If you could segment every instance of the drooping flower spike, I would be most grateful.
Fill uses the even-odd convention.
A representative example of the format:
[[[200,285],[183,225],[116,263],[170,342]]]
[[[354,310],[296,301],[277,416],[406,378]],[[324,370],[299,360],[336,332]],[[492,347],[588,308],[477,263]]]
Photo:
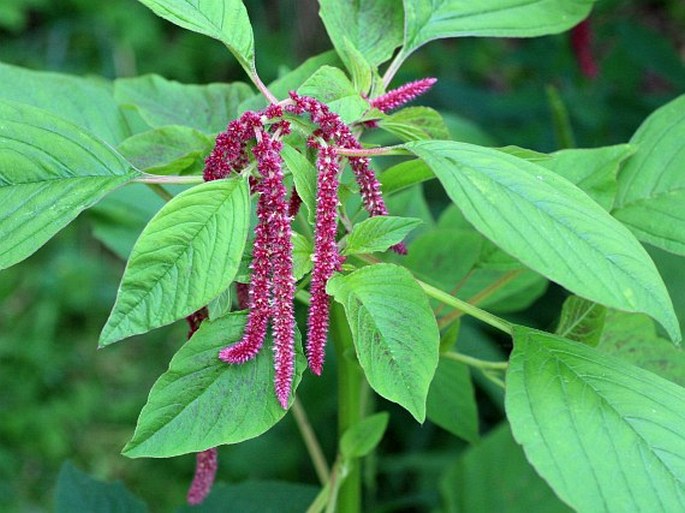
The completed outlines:
[[[218,465],[218,454],[216,448],[211,448],[196,454],[196,464],[194,476],[187,495],[187,502],[191,505],[201,504],[210,492],[214,482]],[[189,330],[187,338],[190,339],[199,328],[201,324],[208,316],[208,309],[204,307],[185,318],[189,326]]]
[[[371,106],[380,110],[381,112],[386,113],[396,109],[430,90],[437,81],[435,78],[426,78],[410,82],[388,92],[370,101]]]

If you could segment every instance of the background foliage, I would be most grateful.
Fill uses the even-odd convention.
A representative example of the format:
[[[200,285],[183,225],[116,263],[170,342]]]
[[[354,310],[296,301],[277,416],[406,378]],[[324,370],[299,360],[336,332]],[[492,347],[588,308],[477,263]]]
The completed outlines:
[[[85,217],[98,215],[91,211],[40,250],[37,255],[0,274],[0,510],[10,512],[49,511],[60,465],[66,459],[103,480],[121,479],[157,511],[166,513],[182,503],[194,467],[191,455],[167,460],[126,459],[118,454],[131,433],[152,382],[166,369],[169,359],[185,339],[186,325],[179,324],[152,332],[144,345],[135,341],[96,351],[98,334],[113,302],[123,264],[93,238]],[[495,145],[513,144],[545,152],[557,149],[550,100],[556,93],[568,110],[578,146],[589,147],[626,142],[646,115],[684,90],[685,8],[679,1],[601,1],[591,15],[600,74],[593,80],[583,77],[574,61],[567,34],[528,40],[463,39],[430,44],[408,59],[396,83],[428,75],[441,79],[423,103],[452,114],[450,128],[455,139]],[[0,61],[34,69],[120,77],[154,72],[179,81],[195,83],[244,79],[240,68],[219,43],[169,25],[133,0],[91,1],[3,0],[0,10]],[[503,418],[502,394],[476,374],[481,435],[496,429],[478,446],[471,449],[432,422],[418,426],[407,412],[388,402],[382,406],[392,412],[387,434],[374,461],[379,480],[369,503],[369,511],[485,511],[498,509],[497,496],[524,496],[523,491],[536,491],[552,511],[566,511],[530,469],[505,428],[497,427]],[[267,82],[329,45],[316,15],[316,1],[247,0],[259,50],[259,67]],[[262,438],[220,449],[219,480],[278,479],[315,483],[316,478],[292,419],[288,416]],[[332,365],[319,381],[306,380],[299,390],[328,455],[334,455],[335,407]],[[672,295],[680,318],[685,319],[684,258],[650,249]],[[467,325],[461,351],[484,357],[510,352],[510,342],[483,328]],[[563,298],[554,286],[515,319],[529,325],[551,330]],[[438,221],[449,200],[431,183],[426,188],[427,206],[415,215]],[[478,453],[497,453],[506,466],[486,469]],[[475,484],[495,475],[502,494],[480,490]],[[670,378],[683,384],[685,377],[676,374]]]

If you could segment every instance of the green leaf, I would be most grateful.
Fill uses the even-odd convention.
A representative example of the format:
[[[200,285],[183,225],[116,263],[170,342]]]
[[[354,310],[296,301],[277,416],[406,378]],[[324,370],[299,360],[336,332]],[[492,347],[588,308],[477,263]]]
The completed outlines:
[[[685,94],[653,112],[643,123],[631,139],[630,143],[639,147],[638,151],[628,162],[618,177],[619,186],[613,215],[631,229],[639,239],[676,254],[685,255],[685,174],[682,170],[682,163],[685,158]]]
[[[103,79],[89,79],[56,73],[33,71],[0,63],[0,99],[28,104],[49,112],[80,127],[84,131],[93,135],[111,144],[117,144],[132,134],[126,120],[113,96],[111,83]]]
[[[30,256],[85,209],[95,204],[108,193],[130,181],[140,174],[106,143],[84,132],[76,126],[45,111],[28,105],[0,100],[0,206],[0,269],[6,268]]]
[[[355,225],[346,239],[346,245],[343,250],[343,255],[358,254],[362,254],[386,251],[390,247],[403,241],[409,232],[422,223],[421,219],[389,216],[376,216],[367,219]]]
[[[569,29],[585,18],[592,8],[593,0],[530,0],[523,2],[519,0],[482,0],[478,2],[466,2],[458,0],[404,0],[405,16],[404,42],[403,53],[407,55],[429,41],[444,38],[472,36],[485,37],[533,37],[562,32]]]
[[[146,184],[134,183],[123,189],[116,190],[91,209],[89,217],[93,226],[93,236],[124,261],[128,260],[131,251],[138,237],[149,221],[164,205],[164,200],[150,189]]]
[[[315,167],[307,158],[307,157],[288,144],[284,144],[281,155],[286,166],[291,172],[297,192],[308,211],[308,219],[311,224],[315,223],[316,209],[317,181],[317,171]]]
[[[344,37],[342,44],[337,47],[337,51],[348,70],[355,90],[366,95],[371,91],[374,84],[382,84],[382,80],[379,75],[377,70],[355,46],[347,37]]]
[[[489,513],[496,512],[519,513],[572,513],[571,509],[558,499],[545,481],[538,475],[527,461],[521,448],[514,441],[508,424],[503,423],[485,436],[478,445],[468,448],[457,461],[445,474],[440,485],[441,494],[444,500],[446,513]]]
[[[412,186],[435,178],[434,174],[428,165],[420,159],[415,159],[400,163],[387,169],[380,174],[379,178],[382,188],[382,194],[387,195],[392,194]]]
[[[312,270],[313,264],[312,260],[313,248],[312,242],[306,237],[298,233],[293,231],[292,235],[293,251],[293,274],[296,280],[300,280],[305,275]]]
[[[434,378],[430,386],[427,402],[427,416],[429,420],[456,436],[473,443],[478,440],[478,414],[474,390],[468,366],[460,362],[441,356]]]
[[[349,322],[360,364],[372,388],[383,397],[404,407],[421,423],[425,418],[426,396],[438,362],[439,336],[438,327],[425,295],[410,273],[404,268],[390,264],[379,264],[362,268],[346,276],[337,274],[328,282],[327,291],[335,300],[343,305]]]
[[[272,481],[246,481],[241,483],[228,485],[223,483],[216,484],[207,498],[199,505],[191,506],[187,505],[178,509],[175,513],[226,513],[228,504],[231,510],[238,513],[303,513],[314,500],[318,493],[319,488],[315,486],[297,483]]]
[[[617,175],[622,163],[635,153],[636,147],[628,144],[589,149],[576,149],[562,150],[551,154],[549,159],[541,160],[540,164],[570,181],[587,193],[590,197],[608,211],[612,209],[618,186],[617,181]]]
[[[138,0],[149,8],[157,15],[181,27],[210,37],[221,41],[236,58],[248,73],[254,72],[254,38],[248,14],[241,0]]]
[[[137,134],[123,141],[118,147],[118,151],[140,170],[155,174],[182,174],[199,163],[203,163],[203,159],[211,150],[213,146],[213,140],[203,133],[190,127],[182,126],[168,126]],[[198,171],[202,170],[198,167]]]
[[[657,335],[654,323],[650,318],[641,314],[629,314],[611,310],[607,313],[605,327],[597,349],[637,366],[652,372],[681,386],[685,387],[685,351],[681,348],[675,347],[667,340]]]
[[[297,90],[299,86],[322,66],[338,66],[342,64],[335,51],[331,50],[309,58],[296,68],[268,84],[269,90],[278,98],[285,98],[291,90]],[[241,103],[238,109],[240,114],[249,110],[259,110],[267,106],[267,101],[262,94],[255,95]]]
[[[379,127],[395,135],[404,141],[408,141],[432,139],[449,139],[450,136],[448,128],[441,116],[437,111],[428,107],[408,107],[382,118],[379,122]]]
[[[184,84],[166,79],[157,75],[146,75],[141,77],[119,79],[115,81],[114,95],[119,103],[135,107],[142,118],[153,128],[158,128],[173,125],[187,126],[206,133],[215,133],[225,130],[228,122],[236,117],[239,104],[254,94],[251,88],[246,84],[239,82],[228,84],[217,83],[205,85]]]
[[[62,466],[58,478],[55,493],[55,513],[93,512],[98,513],[147,513],[148,509],[144,502],[132,494],[125,487],[122,482],[105,483],[94,479],[81,471],[67,461]]]
[[[363,457],[369,454],[381,441],[387,427],[389,416],[388,412],[381,412],[367,417],[348,428],[342,436],[340,443],[340,451],[343,457],[350,459]]]
[[[114,307],[100,337],[101,347],[173,322],[201,308],[227,288],[236,274],[245,246],[249,224],[249,192],[245,179],[238,178],[208,182],[189,189],[176,196],[161,209],[145,228],[133,249],[122,280]]]
[[[255,358],[241,365],[228,365],[217,358],[221,349],[241,339],[247,316],[246,312],[235,312],[214,321],[205,321],[194,335],[173,357],[167,370],[152,387],[147,403],[141,412],[133,438],[122,451],[124,455],[130,457],[169,457],[201,451],[224,444],[234,444],[259,436],[277,423],[286,413],[276,399],[274,388],[273,352],[266,345]],[[293,397],[305,365],[297,334],[297,369],[293,385]]]
[[[607,309],[602,305],[586,300],[577,296],[570,296],[565,301],[562,307],[561,316],[556,332],[560,336],[566,338],[592,346],[597,346],[600,340],[604,326]]]
[[[357,120],[370,108],[368,101],[361,97],[359,93],[342,70],[331,66],[322,66],[297,89],[299,94],[313,97],[327,104],[333,112],[339,114],[342,120],[348,124]]]
[[[395,49],[402,43],[403,17],[402,9],[398,8],[396,0],[320,0],[320,14],[332,43],[344,61],[347,54],[345,39],[364,56],[372,66],[377,66],[388,60],[392,55]]]
[[[685,435],[682,428],[685,423],[685,389],[644,370],[632,366],[587,346],[549,334],[517,326],[514,330],[514,347],[507,375],[506,409],[515,439],[522,444],[528,459],[562,499],[581,513],[661,511],[681,511],[685,506],[685,488],[682,481],[685,471]]]
[[[648,313],[664,326],[674,341],[681,340],[679,326],[664,284],[648,254],[630,232],[574,185],[541,166],[495,150],[462,143],[443,141],[423,141],[405,144],[407,148],[425,160],[442,183],[448,195],[477,229],[503,249],[529,267],[580,296],[621,310]]]

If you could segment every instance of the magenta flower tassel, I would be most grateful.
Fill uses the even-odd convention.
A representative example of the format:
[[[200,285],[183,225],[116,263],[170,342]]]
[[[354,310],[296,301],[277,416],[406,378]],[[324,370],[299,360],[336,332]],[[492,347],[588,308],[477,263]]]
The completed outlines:
[[[197,505],[203,502],[210,492],[214,482],[218,464],[218,456],[216,448],[211,448],[207,450],[196,454],[196,467],[195,474],[187,495],[187,502],[191,505]]]
[[[270,246],[270,256],[273,272],[273,291],[272,322],[274,337],[275,388],[277,397],[283,408],[287,410],[295,367],[294,332],[295,323],[293,306],[295,291],[295,283],[292,264],[292,233],[290,224],[289,207],[280,154],[282,143],[276,140],[266,131],[261,131],[260,140],[253,150],[258,163],[258,169],[262,177],[259,189],[269,203],[269,220],[265,220],[269,230]]]
[[[598,74],[598,67],[594,56],[592,47],[593,41],[593,31],[589,19],[586,19],[572,29],[570,35],[573,52],[581,72],[584,76],[590,79],[594,79]]]
[[[430,90],[437,81],[435,78],[425,78],[416,81],[410,82],[388,92],[370,101],[370,105],[384,113],[389,112],[405,104]]]
[[[318,184],[316,214],[315,246],[313,259],[314,263],[310,290],[311,294],[308,325],[307,355],[309,366],[313,373],[317,375],[321,375],[325,354],[325,348],[329,323],[329,298],[326,292],[326,283],[335,271],[339,269],[342,262],[335,239],[337,226],[337,213],[339,178],[339,166],[338,157],[335,149],[329,146],[324,146],[319,151],[316,165],[318,172]]]

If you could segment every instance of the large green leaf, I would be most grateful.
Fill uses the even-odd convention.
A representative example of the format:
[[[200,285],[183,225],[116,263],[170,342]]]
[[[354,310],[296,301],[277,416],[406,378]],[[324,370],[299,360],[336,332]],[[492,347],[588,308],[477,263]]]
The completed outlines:
[[[378,123],[379,127],[397,136],[404,141],[435,139],[449,139],[450,135],[448,127],[440,114],[436,111],[428,107],[408,107],[382,118]]]
[[[148,508],[140,499],[131,494],[120,481],[109,483],[99,481],[84,473],[67,461],[61,467],[55,491],[55,513],[93,512],[98,513],[148,513]]]
[[[218,360],[218,353],[224,347],[241,339],[247,316],[246,312],[236,312],[216,320],[203,322],[200,328],[172,359],[168,370],[153,384],[147,403],[141,412],[133,438],[122,451],[127,457],[168,457],[205,450],[220,445],[237,443],[259,436],[278,422],[286,413],[276,398],[274,389],[273,353],[267,346],[252,360],[240,365],[230,365]],[[297,334],[297,369],[293,385],[291,400],[299,383],[305,364]]]
[[[677,254],[685,255],[685,171],[684,165],[685,155],[685,94],[658,109],[647,118],[634,135],[630,142],[640,148],[618,176],[619,186],[613,215],[629,227],[640,239]]]
[[[571,509],[558,499],[545,481],[538,475],[527,461],[521,448],[515,443],[508,425],[504,423],[493,430],[477,445],[467,449],[443,477],[440,488],[444,499],[446,513],[491,513],[495,512],[518,513],[571,513]]]
[[[629,231],[573,184],[541,166],[493,149],[449,141],[423,141],[405,144],[407,148],[426,161],[441,182],[449,196],[473,226],[507,252],[529,267],[583,297],[621,310],[648,313],[664,326],[673,340],[680,340],[679,325],[665,286],[648,254]]]
[[[181,27],[216,39],[224,43],[229,50],[249,73],[254,70],[254,38],[248,14],[241,0],[138,0],[152,10],[155,14]]]
[[[158,128],[170,125],[187,126],[206,133],[216,133],[225,129],[229,121],[237,117],[238,107],[244,100],[253,96],[253,91],[247,84],[239,82],[228,84],[216,83],[205,85],[184,84],[166,79],[157,75],[145,75],[140,77],[119,79],[115,82],[114,94],[119,103],[135,107],[143,119],[152,127]]]
[[[404,268],[390,264],[379,264],[362,268],[348,275],[336,275],[328,282],[327,291],[344,307],[351,330],[359,361],[372,388],[382,396],[403,406],[421,423],[425,418],[426,402],[429,386],[438,363],[439,335],[438,327],[425,295],[410,273]]]
[[[198,185],[176,196],[161,209],[145,228],[133,249],[122,280],[114,307],[100,337],[100,346],[104,346],[136,334],[140,334],[175,321],[201,308],[227,288],[237,272],[245,246],[249,224],[249,191],[246,181],[240,177],[229,180],[219,180]]]
[[[652,372],[672,381],[681,386],[685,387],[685,352],[682,347],[675,347],[666,339],[658,336],[653,320],[641,314],[631,314],[611,310],[607,313],[605,327],[597,349],[617,357],[627,362]]]
[[[528,459],[560,497],[580,513],[678,511],[685,509],[685,409],[685,389],[655,375],[581,344],[549,334],[517,326],[514,330],[514,347],[507,375],[506,409],[515,439],[522,444]]]
[[[31,255],[82,211],[96,203],[109,192],[132,180],[140,174],[106,143],[86,133],[70,123],[29,105],[0,100],[0,206],[0,269],[6,268]]]
[[[376,66],[383,63],[391,57],[393,52],[402,42],[403,11],[397,6],[397,0],[320,0],[320,15],[326,27],[329,37],[342,57],[346,56],[345,38],[361,53],[370,64]]]
[[[103,79],[90,79],[56,73],[33,71],[0,63],[0,98],[27,104],[43,109],[65,120],[70,121],[84,130],[111,144],[117,144],[132,134],[129,127],[113,96],[111,83]]]
[[[403,53],[408,54],[429,41],[442,38],[470,36],[491,37],[533,37],[562,32],[571,28],[587,16],[592,8],[593,0],[481,0],[477,2],[467,2],[460,0],[404,0],[405,16],[404,46]]]
[[[308,212],[308,219],[312,226],[315,222],[316,210],[317,180],[317,171],[315,166],[299,151],[288,144],[284,144],[281,155],[287,168],[291,173],[293,177],[295,188],[304,205]]]

